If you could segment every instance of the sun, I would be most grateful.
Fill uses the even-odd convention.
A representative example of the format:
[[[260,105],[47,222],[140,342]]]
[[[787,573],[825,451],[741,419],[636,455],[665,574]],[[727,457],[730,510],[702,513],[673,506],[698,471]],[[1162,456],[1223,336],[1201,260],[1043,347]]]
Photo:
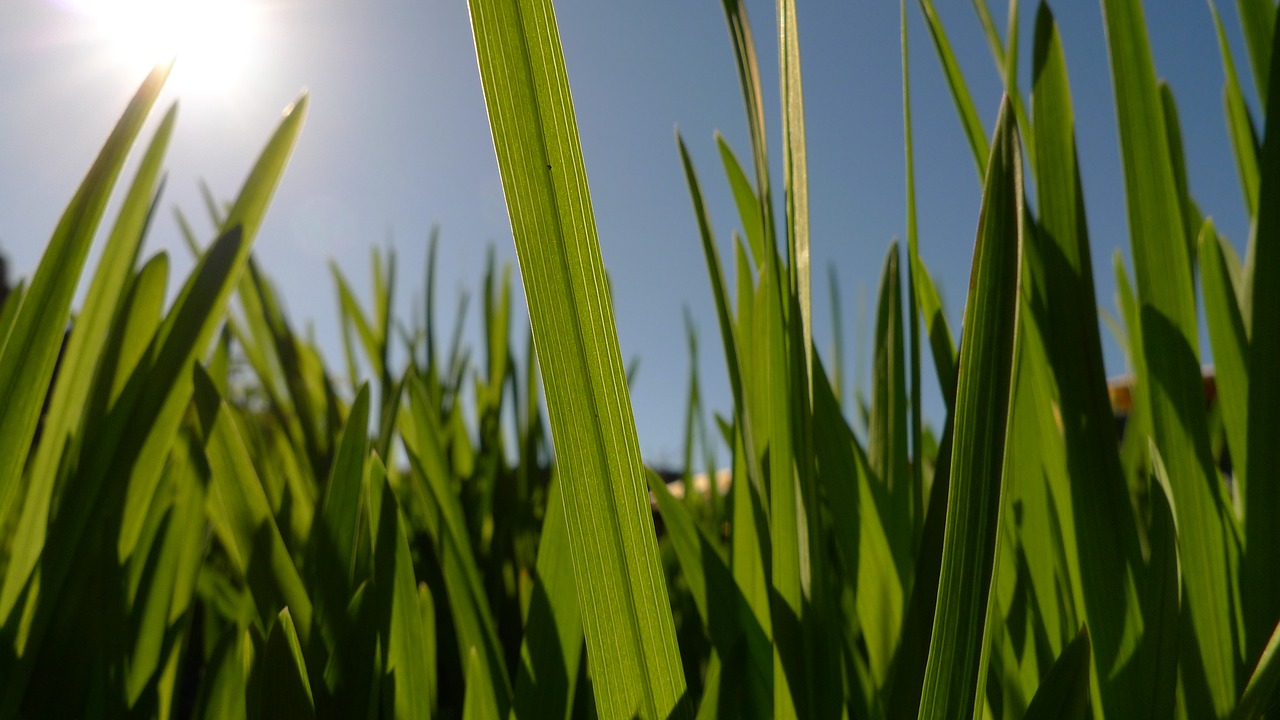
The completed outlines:
[[[74,0],[73,6],[91,17],[115,61],[121,63],[132,72],[143,72],[158,63],[175,60],[171,81],[184,91],[225,92],[242,79],[252,60],[256,20],[249,0]]]

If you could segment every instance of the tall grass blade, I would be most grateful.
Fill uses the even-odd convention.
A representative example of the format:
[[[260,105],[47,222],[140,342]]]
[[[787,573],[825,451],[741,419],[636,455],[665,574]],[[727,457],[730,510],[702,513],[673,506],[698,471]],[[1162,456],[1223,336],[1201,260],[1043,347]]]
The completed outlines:
[[[67,323],[71,302],[89,249],[107,203],[126,158],[170,71],[168,65],[154,68],[137,91],[63,215],[27,289],[0,358],[0,466],[0,520],[8,517],[19,490],[19,479],[30,452],[33,437]],[[149,201],[152,193],[146,192],[144,203]],[[0,621],[8,614],[0,611]]]
[[[1051,365],[1069,476],[1052,480],[1053,498],[1063,520],[1063,537],[1074,586],[1078,588],[1076,607],[1083,611],[1081,619],[1093,630],[1092,653],[1097,661],[1101,708],[1114,715],[1135,716],[1142,711],[1138,687],[1153,693],[1172,689],[1151,687],[1150,680],[1125,676],[1123,681],[1104,668],[1117,668],[1140,612],[1127,579],[1143,567],[1138,531],[1129,507],[1124,474],[1118,453],[1113,414],[1108,399],[1091,269],[1092,265],[1074,133],[1074,114],[1062,45],[1053,16],[1044,3],[1037,13],[1034,58],[1033,114],[1040,148],[1035,170],[1041,224],[1027,253],[1037,271],[1036,285],[1041,285],[1032,302],[1032,319],[1039,327]]]
[[[1131,240],[1138,291],[1138,323],[1142,337],[1144,361],[1138,381],[1146,385],[1156,446],[1174,473],[1171,477],[1182,550],[1181,559],[1193,636],[1181,645],[1184,653],[1197,652],[1204,669],[1202,678],[1184,676],[1184,682],[1206,686],[1212,705],[1211,712],[1220,717],[1229,714],[1235,701],[1237,649],[1231,626],[1231,605],[1224,512],[1211,450],[1197,351],[1196,310],[1183,216],[1169,152],[1165,112],[1160,98],[1142,10],[1136,0],[1104,0],[1103,5],[1117,110]]]
[[[1251,320],[1245,320],[1250,333],[1248,411],[1246,512],[1247,516],[1244,565],[1245,657],[1249,663],[1259,656],[1280,614],[1280,595],[1276,591],[1276,578],[1280,576],[1280,527],[1270,520],[1280,508],[1280,481],[1276,481],[1280,457],[1280,379],[1275,370],[1280,359],[1280,315],[1274,311],[1280,304],[1280,88],[1280,34],[1275,34],[1272,41],[1270,81],[1272,86],[1267,94],[1266,123],[1261,159],[1261,176],[1256,231]]]
[[[1249,385],[1247,366],[1249,355],[1249,341],[1224,251],[1225,242],[1216,232],[1211,220],[1206,220],[1200,232],[1199,258],[1207,326],[1215,364],[1215,373],[1218,401],[1222,409],[1222,419],[1234,472],[1235,494],[1242,499],[1247,493],[1247,456]]]
[[[920,717],[972,717],[983,708],[979,691],[985,687],[987,631],[1004,485],[1002,470],[1016,346],[1018,276],[1021,254],[1023,207],[1022,161],[1010,102],[1002,102],[988,167],[974,257],[970,297],[965,312],[965,338],[961,350],[951,482],[938,593],[947,600],[938,604],[921,700]]]
[[[540,363],[559,466],[597,707],[603,716],[665,717],[677,711],[685,686],[646,495],[639,450],[591,206],[566,73],[551,3],[545,0],[510,0],[494,3],[473,0],[470,5],[477,56]]]

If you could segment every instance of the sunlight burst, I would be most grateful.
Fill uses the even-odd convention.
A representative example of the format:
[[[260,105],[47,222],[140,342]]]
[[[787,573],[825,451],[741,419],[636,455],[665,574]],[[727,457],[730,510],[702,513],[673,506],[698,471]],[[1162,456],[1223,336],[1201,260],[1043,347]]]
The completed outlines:
[[[178,83],[186,91],[226,91],[241,79],[251,60],[255,20],[249,0],[77,0],[74,4],[76,8],[94,18],[115,59],[134,72],[144,72],[155,64],[176,59],[171,83]]]

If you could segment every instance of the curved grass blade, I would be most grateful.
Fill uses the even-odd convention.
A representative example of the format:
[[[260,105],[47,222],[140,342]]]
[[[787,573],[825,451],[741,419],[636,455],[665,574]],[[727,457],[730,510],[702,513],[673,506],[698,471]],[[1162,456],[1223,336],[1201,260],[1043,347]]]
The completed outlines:
[[[594,221],[558,31],[549,0],[470,1],[476,49],[492,132],[539,356],[566,511],[597,706],[602,716],[666,717],[675,711],[686,689],[650,513],[638,445]]]
[[[932,0],[919,0],[919,5],[931,35],[936,53],[949,86],[957,112],[971,149],[980,181],[986,176],[986,165],[990,152],[986,134],[976,111],[963,74]]]
[[[985,687],[987,647],[986,633],[1003,498],[1003,466],[1017,336],[1019,272],[1024,213],[1021,155],[1011,106],[1007,97],[1002,103],[989,162],[975,250],[970,296],[965,312],[965,337],[961,349],[951,481],[938,593],[948,601],[938,604],[921,700],[920,718],[972,717],[983,708],[978,692]]]
[[[758,264],[762,262],[765,252],[765,237],[759,200],[736,156],[723,137],[716,131],[715,139],[735,201],[743,227],[743,232],[751,249],[752,255]]]
[[[20,476],[32,447],[31,443],[67,323],[71,302],[89,249],[107,203],[126,158],[170,71],[167,65],[154,68],[137,91],[63,215],[27,289],[0,358],[0,519],[7,518],[18,493]]]

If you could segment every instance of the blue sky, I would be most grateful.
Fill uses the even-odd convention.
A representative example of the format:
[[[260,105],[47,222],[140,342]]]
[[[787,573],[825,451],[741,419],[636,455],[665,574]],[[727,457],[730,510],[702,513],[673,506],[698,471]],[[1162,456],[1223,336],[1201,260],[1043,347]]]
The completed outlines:
[[[196,182],[203,178],[223,198],[234,194],[283,107],[305,86],[313,98],[307,125],[254,250],[279,287],[295,326],[311,325],[333,368],[341,367],[335,294],[326,264],[333,258],[367,299],[371,246],[392,241],[399,257],[398,303],[407,318],[421,291],[426,239],[432,225],[441,226],[439,321],[447,332],[461,290],[478,292],[487,248],[515,264],[464,0],[249,0],[256,21],[244,48],[246,68],[218,90],[174,79],[162,102],[181,101],[164,204],[144,252],[169,251],[176,276],[191,267],[170,209],[203,219]],[[641,359],[632,399],[643,453],[651,462],[679,461],[688,369],[681,309],[688,305],[700,333],[700,364],[706,405],[723,413],[730,408],[712,299],[672,131],[678,124],[701,176],[723,255],[737,221],[712,137],[718,129],[745,160],[748,142],[732,52],[719,2],[605,3],[561,0],[556,7],[605,263],[610,270],[623,360]],[[870,367],[871,314],[888,241],[906,233],[898,6],[897,2],[802,3],[798,9],[809,155],[815,334],[824,349],[831,336],[826,268],[836,268],[843,305],[846,377]],[[10,259],[10,275],[30,276],[62,209],[142,76],[137,67],[116,59],[100,21],[63,0],[5,0],[0,11],[0,248]],[[979,181],[919,9],[908,5],[921,253],[939,284],[954,328],[963,309],[979,202]],[[1147,3],[1156,70],[1169,81],[1180,107],[1192,193],[1221,230],[1241,248],[1248,227],[1222,113],[1222,70],[1208,4],[1199,0]],[[1129,253],[1112,95],[1100,7],[1094,2],[1055,2],[1071,77],[1099,303],[1114,309],[1113,252]],[[937,1],[986,128],[992,128],[1001,86],[970,2]],[[775,7],[753,0],[747,2],[758,45],[775,180],[780,188]],[[1257,108],[1233,2],[1219,7],[1251,105]],[[1024,3],[1021,78],[1027,87],[1035,3]],[[931,372],[925,372],[925,420],[940,423],[943,411]],[[1124,372],[1123,356],[1104,330],[1108,373]],[[468,334],[479,342],[477,304],[472,305]],[[992,2],[991,13],[1003,29],[1006,5]],[[866,318],[859,343],[859,307]]]

